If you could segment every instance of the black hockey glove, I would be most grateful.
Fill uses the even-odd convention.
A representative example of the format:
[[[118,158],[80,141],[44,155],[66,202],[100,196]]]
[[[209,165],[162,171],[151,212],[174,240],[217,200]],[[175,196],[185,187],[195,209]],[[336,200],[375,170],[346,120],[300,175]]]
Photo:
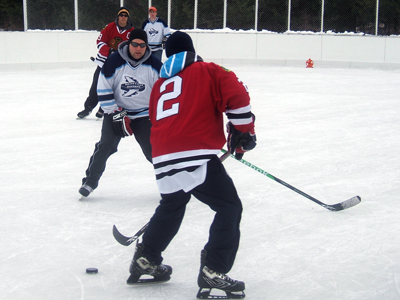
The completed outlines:
[[[133,132],[130,126],[131,121],[127,115],[127,111],[122,108],[119,108],[112,113],[113,127],[116,134],[121,137],[130,136],[134,133]]]
[[[165,49],[165,45],[168,38],[169,37],[163,37],[162,42],[162,49]]]
[[[253,149],[256,145],[256,135],[249,132],[242,133],[241,131],[237,130],[231,122],[227,122],[228,141],[227,139],[228,151],[232,154],[234,154],[236,159],[241,160],[245,152]]]
[[[109,56],[115,52],[119,51],[118,50],[111,47],[110,46],[109,52]]]

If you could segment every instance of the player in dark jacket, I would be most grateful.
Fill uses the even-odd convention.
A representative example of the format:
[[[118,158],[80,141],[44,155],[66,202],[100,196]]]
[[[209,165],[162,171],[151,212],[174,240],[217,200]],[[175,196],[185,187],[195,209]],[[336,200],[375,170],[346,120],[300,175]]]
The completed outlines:
[[[131,275],[128,279],[128,283],[133,284],[139,281],[142,274],[153,275],[153,281],[167,281],[172,273],[172,267],[162,264],[163,259],[161,255],[178,231],[184,216],[186,206],[192,195],[216,212],[210,231],[209,239],[201,253],[201,264],[198,282],[200,289],[197,296],[201,298],[208,298],[212,288],[223,290],[228,296],[244,297],[244,282],[231,279],[226,275],[232,268],[239,245],[240,233],[239,227],[242,210],[242,205],[234,185],[217,155],[226,142],[223,123],[224,112],[229,120],[228,149],[240,159],[244,152],[253,149],[256,145],[254,126],[254,116],[251,111],[250,99],[246,88],[234,73],[213,63],[205,63],[195,52],[191,38],[185,33],[177,31],[166,41],[166,55],[168,59],[161,69],[160,78],[155,84],[151,94],[149,111],[152,124],[151,137],[153,163],[160,193],[162,198],[144,234],[142,243],[138,244],[130,268]]]
[[[99,75],[104,63],[109,55],[117,50],[120,43],[129,39],[130,32],[134,29],[133,25],[129,19],[129,11],[126,7],[121,7],[118,12],[117,17],[115,21],[105,26],[101,31],[97,39],[97,43],[98,53],[94,62],[98,65],[93,76],[93,79],[89,94],[84,104],[84,110],[77,114],[78,118],[84,118],[88,116],[98,103],[97,90],[97,86]],[[103,111],[100,107],[95,117],[101,118],[103,115]]]

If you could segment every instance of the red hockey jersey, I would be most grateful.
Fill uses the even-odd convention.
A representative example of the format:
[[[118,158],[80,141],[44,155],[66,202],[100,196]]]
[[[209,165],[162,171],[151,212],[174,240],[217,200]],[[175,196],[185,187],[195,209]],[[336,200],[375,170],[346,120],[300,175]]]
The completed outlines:
[[[95,61],[101,68],[110,53],[110,48],[117,50],[120,43],[129,39],[130,32],[135,28],[129,23],[129,25],[123,29],[120,29],[116,23],[117,22],[112,22],[105,26],[101,31],[98,37],[97,42],[98,53]]]
[[[151,94],[149,112],[152,124],[151,137],[153,160],[158,185],[161,193],[171,193],[181,189],[188,191],[203,182],[206,174],[206,163],[214,155],[219,154],[226,141],[223,112],[239,131],[254,133],[254,125],[251,113],[250,99],[246,88],[238,79],[234,73],[215,64],[203,62],[198,56],[190,52],[181,52],[169,58],[164,64],[160,73],[162,78],[155,83]]]

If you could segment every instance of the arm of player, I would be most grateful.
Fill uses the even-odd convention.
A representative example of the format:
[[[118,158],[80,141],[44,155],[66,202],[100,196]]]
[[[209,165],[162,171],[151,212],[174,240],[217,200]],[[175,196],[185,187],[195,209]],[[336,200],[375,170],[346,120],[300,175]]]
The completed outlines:
[[[108,42],[110,38],[109,36],[108,29],[108,24],[106,27],[102,29],[99,35],[97,40],[97,44],[98,54],[97,54],[95,62],[101,67],[103,67],[104,63],[109,55],[110,53],[110,47],[108,46]]]
[[[222,92],[223,103],[226,105],[225,110],[226,115],[229,120],[227,127],[228,136],[227,141],[228,150],[231,154],[235,154],[236,159],[241,159],[246,151],[252,150],[256,145],[256,138],[254,126],[255,121],[255,117],[251,110],[250,99],[247,88],[236,76],[233,72],[227,70],[224,76],[221,77],[220,85]]]
[[[247,132],[241,132],[235,127],[230,120],[227,124],[227,128],[228,136],[227,140],[228,152],[235,155],[238,160],[242,159],[245,152],[254,149],[256,145],[256,136],[254,130],[254,126],[253,129]],[[254,123],[255,117],[252,113],[253,125]]]
[[[98,80],[97,88],[97,92],[99,103],[105,114],[111,114],[115,111],[119,109],[119,107],[116,102],[112,85],[113,83],[113,78],[115,77],[106,78],[104,74],[105,70],[106,69],[107,69],[108,64],[106,64],[106,65],[101,71]]]

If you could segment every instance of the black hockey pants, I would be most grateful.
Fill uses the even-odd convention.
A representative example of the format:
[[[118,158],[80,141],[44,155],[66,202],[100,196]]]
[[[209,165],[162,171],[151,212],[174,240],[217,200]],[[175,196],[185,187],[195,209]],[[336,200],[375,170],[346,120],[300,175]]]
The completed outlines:
[[[100,71],[101,73],[101,69],[98,65],[93,76],[92,84],[89,91],[89,95],[86,100],[84,104],[85,111],[86,110],[92,111],[95,107],[96,107],[98,103],[97,87]]]
[[[240,231],[239,227],[241,218],[242,209],[242,205],[232,180],[229,176],[220,160],[216,157],[208,162],[205,182],[186,194],[183,190],[170,194],[161,194],[162,198],[143,236],[144,249],[143,254],[148,260],[160,265],[163,259],[161,255],[178,231],[184,216],[186,205],[189,201],[192,195],[202,202],[206,204],[216,213],[210,228],[208,242],[204,247],[207,251],[207,255],[205,263],[209,268],[218,272],[228,273],[232,267],[235,259],[239,244],[240,236]],[[188,241],[189,244],[192,239],[198,239],[203,237],[197,235],[197,231],[193,227],[193,235]],[[201,215],[197,215],[196,218],[201,218]]]
[[[94,189],[98,186],[98,182],[105,169],[108,158],[117,151],[117,147],[121,139],[122,138],[115,133],[112,122],[112,116],[105,113],[103,121],[100,141],[96,143],[94,152],[90,159],[88,167],[86,171],[86,176],[82,180],[82,184],[86,183],[87,184]],[[144,117],[131,120],[130,124],[136,140],[139,144],[147,160],[151,163],[152,161],[152,155],[151,157],[152,150],[150,142],[150,137],[151,123],[148,117]]]

